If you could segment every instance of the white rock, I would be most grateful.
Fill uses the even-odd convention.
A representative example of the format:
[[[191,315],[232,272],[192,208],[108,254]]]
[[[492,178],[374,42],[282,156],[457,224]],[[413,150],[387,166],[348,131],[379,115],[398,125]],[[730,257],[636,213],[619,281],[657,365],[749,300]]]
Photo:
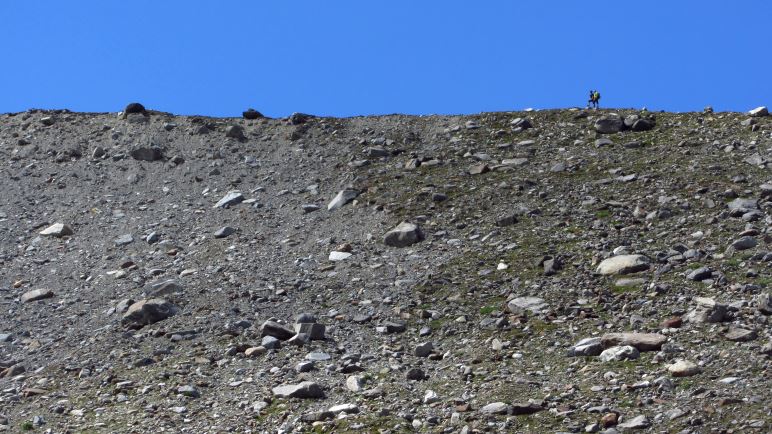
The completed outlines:
[[[632,254],[634,255],[621,255],[608,258],[602,261],[597,268],[597,272],[603,275],[626,274],[638,272],[647,270],[649,267],[649,259],[642,255]]]
[[[347,259],[352,256],[352,253],[347,252],[332,251],[329,255],[329,260],[335,262],[342,261]]]
[[[631,346],[617,346],[606,349],[602,352],[599,357],[601,361],[606,362],[613,361],[632,360],[636,359],[640,357],[640,353],[635,347]]]
[[[766,116],[769,114],[768,110],[766,106],[761,106],[756,108],[749,111],[748,114],[753,117],[759,117]]]
[[[40,235],[47,236],[60,237],[72,235],[74,232],[72,228],[68,225],[61,223],[56,223],[52,225],[39,232]]]
[[[685,360],[680,360],[666,367],[673,377],[686,377],[695,375],[700,372],[700,368],[695,363]]]

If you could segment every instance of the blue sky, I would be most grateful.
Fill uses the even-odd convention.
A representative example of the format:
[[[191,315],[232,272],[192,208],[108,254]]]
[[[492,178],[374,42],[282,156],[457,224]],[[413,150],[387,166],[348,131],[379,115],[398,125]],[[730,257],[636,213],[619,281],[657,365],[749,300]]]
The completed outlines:
[[[0,68],[0,112],[22,111],[31,108],[66,108],[76,111],[119,111],[127,102],[139,101],[149,108],[181,114],[236,116],[249,106],[276,118],[296,111],[334,116],[404,113],[414,114],[471,113],[584,105],[589,88],[602,91],[601,106],[692,111],[711,105],[717,110],[744,111],[760,105],[772,105],[770,32],[772,20],[772,2],[739,0],[564,1],[375,1],[198,1],[192,0],[72,1],[0,1],[0,40],[3,44]]]

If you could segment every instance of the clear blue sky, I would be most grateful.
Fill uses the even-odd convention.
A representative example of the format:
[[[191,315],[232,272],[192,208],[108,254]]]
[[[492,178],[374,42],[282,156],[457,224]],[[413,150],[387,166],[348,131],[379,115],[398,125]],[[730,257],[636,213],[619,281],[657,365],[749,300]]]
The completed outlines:
[[[1,0],[0,5],[0,112],[22,111],[31,108],[66,108],[76,111],[119,111],[127,102],[139,101],[149,108],[181,114],[236,116],[248,106],[278,118],[296,111],[335,116],[399,113],[466,113],[584,105],[589,88],[601,90],[603,106],[692,111],[711,105],[717,110],[744,111],[760,105],[772,105],[771,52],[772,2],[765,0],[534,1],[376,0],[211,1],[143,0],[119,1]]]

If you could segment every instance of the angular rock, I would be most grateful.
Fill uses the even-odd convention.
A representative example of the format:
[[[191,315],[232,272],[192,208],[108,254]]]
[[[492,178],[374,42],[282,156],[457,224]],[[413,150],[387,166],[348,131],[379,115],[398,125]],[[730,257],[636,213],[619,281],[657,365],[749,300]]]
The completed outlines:
[[[134,242],[133,236],[130,234],[125,234],[120,236],[114,240],[114,244],[119,247],[121,247],[130,244]]]
[[[61,223],[56,223],[49,226],[43,230],[38,233],[44,236],[60,237],[73,235],[74,233],[73,229],[69,225]]]
[[[600,355],[603,350],[600,337],[583,338],[567,351],[567,357],[596,356]]]
[[[287,340],[291,338],[295,335],[295,332],[291,329],[285,326],[274,321],[266,321],[260,326],[261,337],[268,336],[272,336],[281,340]]]
[[[241,203],[245,199],[241,192],[237,191],[229,191],[226,195],[221,198],[213,207],[214,208],[225,207],[229,207]]]
[[[634,273],[648,270],[649,266],[649,260],[646,256],[634,254],[630,255],[619,255],[608,258],[602,261],[597,268],[597,272],[603,275],[626,274]]]
[[[358,393],[362,391],[364,387],[364,377],[358,375],[349,376],[346,380],[346,387],[349,391],[353,392]]]
[[[252,108],[248,108],[246,111],[242,112],[243,119],[252,120],[258,119],[264,117],[263,114],[256,110]]]
[[[766,106],[762,106],[749,110],[748,114],[753,117],[761,117],[768,116],[769,112]]]
[[[126,327],[132,329],[139,329],[147,325],[153,324],[172,316],[178,312],[178,308],[171,303],[164,299],[157,298],[151,299],[144,299],[132,304],[122,318],[122,324]]]
[[[420,357],[428,357],[432,352],[434,348],[432,343],[430,342],[426,342],[420,344],[416,346],[414,352],[415,356]]]
[[[745,342],[750,341],[756,339],[758,335],[756,331],[739,327],[731,327],[725,336],[727,340],[735,342]]]
[[[686,321],[692,323],[715,323],[723,321],[728,311],[728,306],[725,304],[719,303],[712,299],[701,297],[695,297],[694,301],[698,305],[684,317]]]
[[[606,334],[601,337],[601,345],[605,348],[609,348],[615,346],[631,346],[640,351],[658,351],[667,340],[667,336],[655,333],[640,333],[624,332],[622,333],[610,333]]]
[[[403,222],[388,232],[383,236],[383,243],[388,246],[400,248],[404,248],[424,240],[424,235],[418,225],[407,222]]]
[[[278,397],[285,398],[313,399],[320,399],[326,397],[322,389],[317,383],[310,381],[305,381],[298,384],[292,385],[283,385],[275,387],[272,390],[273,394]]]
[[[608,348],[602,352],[599,356],[600,360],[604,362],[615,361],[630,360],[634,360],[640,357],[639,351],[634,347],[627,345],[623,346],[616,346]]]
[[[32,302],[54,297],[54,292],[49,289],[38,289],[25,292],[20,298],[20,302],[25,303]]]
[[[655,123],[653,121],[646,119],[638,119],[633,123],[631,127],[632,131],[638,132],[651,130],[655,127]]]
[[[338,209],[342,207],[356,198],[360,193],[357,189],[347,188],[338,192],[338,193],[329,203],[327,207],[328,211],[332,211]]]
[[[631,430],[644,429],[650,427],[651,423],[645,415],[640,415],[628,420],[626,420],[622,423],[617,425],[617,428],[624,430]]]
[[[468,173],[471,175],[477,175],[486,173],[490,171],[490,167],[487,164],[483,163],[482,164],[478,164],[470,166],[469,170],[468,168]]]
[[[325,334],[326,328],[323,324],[313,323],[298,323],[294,325],[295,333],[304,333],[308,335],[311,340],[325,340]]]

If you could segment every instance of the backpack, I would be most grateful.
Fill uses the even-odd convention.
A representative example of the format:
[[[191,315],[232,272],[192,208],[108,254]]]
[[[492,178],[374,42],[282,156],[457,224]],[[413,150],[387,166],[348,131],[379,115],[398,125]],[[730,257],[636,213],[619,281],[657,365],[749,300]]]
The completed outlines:
[[[593,95],[593,99],[596,101],[599,101],[600,97],[600,93],[596,91]]]

